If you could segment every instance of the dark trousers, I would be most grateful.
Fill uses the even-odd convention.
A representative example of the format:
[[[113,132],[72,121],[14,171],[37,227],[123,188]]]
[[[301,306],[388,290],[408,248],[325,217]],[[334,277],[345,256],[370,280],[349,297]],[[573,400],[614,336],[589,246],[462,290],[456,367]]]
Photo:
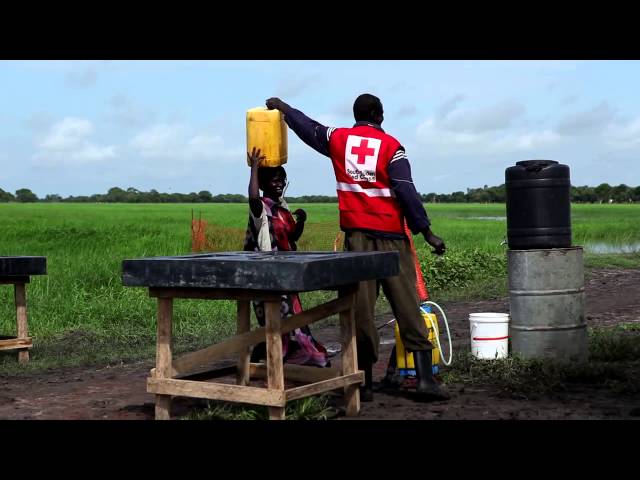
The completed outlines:
[[[428,340],[428,331],[423,318],[419,311],[419,302],[416,290],[416,275],[413,255],[408,239],[400,240],[377,239],[362,232],[345,232],[345,250],[357,252],[384,251],[399,251],[400,272],[398,276],[377,280],[389,302],[398,324],[402,341],[407,351],[428,350],[434,348]],[[378,291],[376,280],[360,282],[357,297],[357,302],[355,318],[356,322],[358,356],[360,365],[377,362],[379,350],[379,336],[374,323],[375,307]]]

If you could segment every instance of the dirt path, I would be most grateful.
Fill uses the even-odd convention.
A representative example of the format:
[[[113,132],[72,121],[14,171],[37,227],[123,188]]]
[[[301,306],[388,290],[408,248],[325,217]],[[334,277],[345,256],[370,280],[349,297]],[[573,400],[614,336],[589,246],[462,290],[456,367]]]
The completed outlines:
[[[145,386],[151,362],[140,363],[104,368],[74,368],[60,371],[21,375],[0,378],[0,419],[153,419],[153,395],[146,393]],[[575,384],[567,391],[534,399],[520,398],[503,398],[494,386],[468,386],[455,384],[448,386],[452,397],[448,402],[418,403],[401,396],[376,393],[373,402],[363,404],[359,419],[623,419],[640,418],[640,395],[617,395],[603,386]],[[586,304],[588,326],[611,326],[621,323],[640,323],[640,270],[620,269],[601,269],[591,272],[586,283],[587,300]],[[455,351],[469,350],[468,313],[486,311],[508,312],[507,298],[487,301],[442,303],[449,319]],[[385,327],[381,332],[381,359],[374,369],[374,380],[379,380],[384,374],[387,359],[393,344],[393,330]],[[204,401],[176,398],[173,405],[173,416],[184,415],[195,407],[203,405]],[[314,331],[322,342],[337,341],[337,328],[328,328]],[[382,324],[387,318],[382,317],[377,320]]]

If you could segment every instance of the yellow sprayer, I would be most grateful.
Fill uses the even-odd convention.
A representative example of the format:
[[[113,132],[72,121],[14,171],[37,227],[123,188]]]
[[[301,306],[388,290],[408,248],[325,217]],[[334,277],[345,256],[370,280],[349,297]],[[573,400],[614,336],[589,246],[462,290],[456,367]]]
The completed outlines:
[[[452,356],[452,348],[451,337],[445,313],[439,305],[429,300],[429,296],[416,253],[411,232],[405,222],[405,232],[409,240],[414,259],[416,274],[416,289],[420,302],[419,309],[429,332],[428,339],[433,344],[432,357],[432,366],[434,375],[439,372],[440,360],[444,365],[451,366]],[[416,376],[413,354],[406,351],[401,338],[398,323],[393,319],[382,326],[395,322],[395,345],[391,353],[387,369],[387,374],[383,383],[397,383],[393,378],[399,376],[404,378]],[[442,356],[442,350],[439,338],[440,333],[438,325],[438,319],[431,309],[432,305],[440,312],[446,329],[449,341],[449,359],[445,360]]]

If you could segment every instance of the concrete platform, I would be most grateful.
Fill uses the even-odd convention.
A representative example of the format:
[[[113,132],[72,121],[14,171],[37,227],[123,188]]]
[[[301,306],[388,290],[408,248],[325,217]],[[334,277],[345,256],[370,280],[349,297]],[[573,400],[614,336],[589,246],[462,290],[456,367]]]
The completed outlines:
[[[123,285],[130,286],[165,288],[198,288],[243,289],[282,292],[296,292],[329,289],[351,284],[364,280],[385,278],[397,275],[399,271],[399,254],[395,252],[222,252],[168,257],[157,257],[127,260],[123,260]]]

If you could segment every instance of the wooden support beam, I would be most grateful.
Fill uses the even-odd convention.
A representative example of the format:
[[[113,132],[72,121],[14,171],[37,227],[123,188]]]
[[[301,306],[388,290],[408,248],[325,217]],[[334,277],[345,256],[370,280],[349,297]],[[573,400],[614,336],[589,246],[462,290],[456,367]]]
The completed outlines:
[[[186,376],[211,371],[211,362],[224,356],[234,354],[250,346],[265,340],[266,330],[264,326],[251,331],[240,334],[224,341],[194,352],[187,353],[174,360],[171,377]],[[282,332],[288,332],[312,323],[348,308],[350,304],[349,298],[339,298],[290,317],[282,322]]]
[[[355,316],[356,294],[351,290],[339,290],[339,296],[349,301],[351,308],[340,313],[340,317],[342,340],[342,361],[343,375],[348,376],[354,374],[358,371],[355,323]],[[359,413],[360,407],[359,386],[354,384],[345,385],[344,393],[345,397],[346,416],[355,416]]]
[[[337,368],[320,368],[312,366],[308,366],[284,363],[284,376],[286,381],[301,382],[311,383],[336,378],[342,374]],[[266,364],[260,363],[251,363],[250,368],[251,378],[267,378],[267,368]]]
[[[215,300],[236,300],[247,301],[256,300],[275,301],[281,299],[282,293],[278,292],[271,292],[236,289],[220,289],[198,288],[167,288],[149,287],[149,297],[166,298],[210,299]]]
[[[28,339],[28,333],[27,311],[26,298],[26,292],[25,283],[15,283],[14,286],[15,306],[16,310],[17,332],[17,339]],[[29,351],[26,349],[20,349],[18,353],[18,361],[21,363],[25,363],[29,361]]]
[[[0,339],[0,350],[24,349],[32,347],[32,337],[22,338],[18,338],[14,337],[10,338]]]
[[[174,360],[173,364],[172,377],[191,375],[205,372],[211,370],[211,363],[215,360],[221,357],[237,353],[250,346],[264,340],[265,336],[265,329],[262,327],[252,331],[237,335],[225,341],[218,343],[197,351],[187,353]]]
[[[250,377],[249,367],[251,350],[249,346],[245,346],[239,350],[236,383],[239,385],[249,385]],[[237,303],[237,333],[240,334],[245,333],[250,331],[250,301],[239,300]]]
[[[269,406],[269,407],[284,408],[285,402],[285,398],[284,391],[253,387],[196,381],[172,379],[147,378],[147,391],[156,395],[171,396],[179,396],[192,397]]]
[[[280,309],[281,307],[281,301],[264,302],[265,313],[266,333],[266,351],[267,379],[268,389],[274,391],[284,394],[284,385],[283,362],[281,319]],[[269,407],[269,418],[285,420],[285,410],[284,405],[281,407]]]
[[[157,329],[156,369],[155,375],[157,380],[171,377],[172,373],[172,314],[173,300],[170,298],[158,298]],[[158,420],[166,420],[170,419],[171,396],[167,394],[156,394],[155,417]]]
[[[341,388],[347,388],[350,386],[357,388],[364,380],[364,372],[359,372],[315,383],[308,385],[285,390],[286,401],[289,401],[305,397],[314,395]]]
[[[158,325],[156,365],[147,381],[147,391],[156,395],[156,419],[170,419],[170,406],[171,396],[181,396],[264,405],[269,406],[269,419],[285,419],[285,402],[342,388],[345,392],[346,412],[348,416],[356,415],[360,410],[358,385],[364,381],[364,373],[358,371],[355,332],[355,312],[356,286],[351,285],[340,288],[338,298],[282,321],[280,314],[280,295],[270,292],[264,297],[257,296],[255,291],[238,291],[202,289],[149,289],[150,296],[158,298]],[[223,342],[172,360],[171,338],[173,298],[237,299],[237,335]],[[281,335],[337,313],[340,317],[343,344],[342,353],[342,372],[334,368],[321,368],[291,364],[283,365]],[[172,378],[178,376],[196,375],[211,371],[212,360],[235,353],[239,355],[236,369],[238,385],[233,385]],[[250,332],[250,300],[265,298],[265,326]],[[265,340],[267,352],[266,364],[256,364],[249,361],[249,347]],[[248,386],[251,376],[267,379],[267,389]],[[285,390],[284,385],[285,378],[290,381],[311,382],[310,384]],[[227,371],[233,372],[233,367]]]

